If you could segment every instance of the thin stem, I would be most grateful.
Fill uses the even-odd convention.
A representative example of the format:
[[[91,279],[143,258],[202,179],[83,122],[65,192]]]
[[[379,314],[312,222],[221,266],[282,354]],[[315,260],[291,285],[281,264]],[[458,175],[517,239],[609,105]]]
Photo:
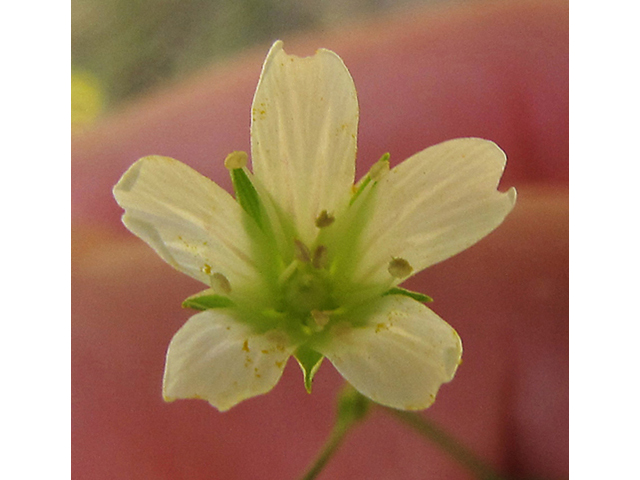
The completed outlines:
[[[343,389],[338,397],[336,419],[334,426],[329,438],[322,449],[319,455],[307,472],[300,480],[311,480],[315,479],[335,453],[341,444],[346,434],[353,425],[362,421],[366,416],[369,409],[370,402],[349,385],[347,384]]]
[[[338,422],[335,426],[329,438],[315,461],[301,480],[311,480],[315,479],[335,453],[342,442],[347,432],[354,422],[346,423]]]
[[[455,439],[427,419],[417,413],[386,408],[385,409],[390,413],[422,435],[431,440],[462,464],[478,478],[482,480],[507,480],[491,467],[477,457],[472,452],[462,445]]]
[[[480,480],[508,480],[479,458],[471,451],[462,445],[453,437],[426,418],[414,412],[405,411],[379,406],[428,439],[432,441],[470,471]],[[375,404],[347,385],[339,397],[336,422],[328,440],[323,447],[319,455],[306,473],[300,480],[315,480],[339,448],[346,434],[353,425],[363,420],[370,406]]]

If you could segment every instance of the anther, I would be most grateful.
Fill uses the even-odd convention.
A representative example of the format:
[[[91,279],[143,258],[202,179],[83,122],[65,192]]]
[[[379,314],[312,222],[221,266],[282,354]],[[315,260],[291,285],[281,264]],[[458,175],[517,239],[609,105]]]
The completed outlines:
[[[319,245],[315,250],[313,254],[312,262],[312,266],[317,269],[322,269],[326,267],[327,263],[327,246]]]
[[[308,247],[298,239],[294,240],[295,250],[295,257],[300,261],[304,263],[311,263],[311,254]]]
[[[389,262],[388,269],[389,273],[396,278],[404,278],[410,275],[413,271],[413,269],[407,260],[399,257],[395,257]]]
[[[224,163],[225,167],[229,170],[233,170],[246,167],[248,160],[248,156],[246,152],[242,151],[234,151],[228,155],[225,159]]]
[[[335,220],[336,219],[332,215],[328,214],[327,210],[323,210],[320,214],[315,220],[315,224],[317,228],[322,228],[327,227],[332,224]]]
[[[224,294],[228,294],[231,293],[231,286],[229,280],[223,274],[216,272],[210,276],[211,282],[211,286],[213,290],[218,291]]]

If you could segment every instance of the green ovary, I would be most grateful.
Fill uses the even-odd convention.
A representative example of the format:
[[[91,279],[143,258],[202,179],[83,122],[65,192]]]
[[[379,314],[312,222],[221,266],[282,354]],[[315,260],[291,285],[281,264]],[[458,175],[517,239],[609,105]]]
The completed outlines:
[[[282,304],[283,310],[295,317],[301,316],[306,317],[310,316],[312,311],[324,311],[333,310],[338,307],[332,297],[331,280],[325,271],[315,269],[308,265],[300,265],[282,287]]]

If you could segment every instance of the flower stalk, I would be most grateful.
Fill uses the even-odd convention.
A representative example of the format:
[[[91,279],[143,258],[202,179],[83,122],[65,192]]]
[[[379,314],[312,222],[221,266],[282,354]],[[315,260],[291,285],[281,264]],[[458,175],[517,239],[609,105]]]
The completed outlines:
[[[401,422],[444,451],[465,468],[479,480],[510,480],[494,469],[446,431],[427,418],[417,413],[377,405],[381,409]],[[317,457],[300,480],[313,480],[318,476],[338,450],[347,434],[352,427],[364,420],[370,409],[374,404],[347,384],[339,396],[336,420],[330,435]]]
[[[338,400],[338,405],[335,424],[329,437],[316,459],[304,475],[299,480],[314,480],[324,468],[337,451],[349,430],[354,426],[364,420],[369,410],[370,402],[363,396],[347,384],[341,393]]]

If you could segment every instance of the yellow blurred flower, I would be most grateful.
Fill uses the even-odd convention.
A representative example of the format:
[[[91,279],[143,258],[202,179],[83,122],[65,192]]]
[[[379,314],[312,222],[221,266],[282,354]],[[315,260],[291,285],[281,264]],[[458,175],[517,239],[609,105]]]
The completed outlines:
[[[72,71],[71,80],[71,121],[73,130],[85,126],[93,122],[103,109],[104,99],[103,93],[99,82],[94,75],[86,71]]]

